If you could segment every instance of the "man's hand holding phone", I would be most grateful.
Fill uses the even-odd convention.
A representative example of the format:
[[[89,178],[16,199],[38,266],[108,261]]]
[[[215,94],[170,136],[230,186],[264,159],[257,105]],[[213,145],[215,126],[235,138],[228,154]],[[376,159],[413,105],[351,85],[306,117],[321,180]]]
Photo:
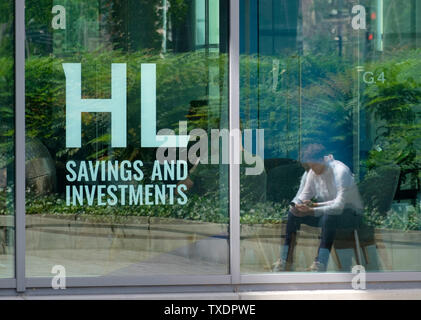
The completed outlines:
[[[310,200],[306,200],[301,204],[295,204],[291,209],[292,214],[298,217],[312,216],[314,215],[314,211],[311,206],[312,204]]]

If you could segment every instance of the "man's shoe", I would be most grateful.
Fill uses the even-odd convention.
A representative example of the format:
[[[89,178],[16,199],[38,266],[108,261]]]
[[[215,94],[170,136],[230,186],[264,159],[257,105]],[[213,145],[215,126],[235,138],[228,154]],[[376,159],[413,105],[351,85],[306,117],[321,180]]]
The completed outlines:
[[[306,270],[306,271],[313,272],[325,272],[326,270],[326,266],[318,261],[314,261],[312,265],[307,269]]]
[[[286,271],[286,261],[282,259],[278,259],[273,265],[272,271],[275,272],[282,272]]]

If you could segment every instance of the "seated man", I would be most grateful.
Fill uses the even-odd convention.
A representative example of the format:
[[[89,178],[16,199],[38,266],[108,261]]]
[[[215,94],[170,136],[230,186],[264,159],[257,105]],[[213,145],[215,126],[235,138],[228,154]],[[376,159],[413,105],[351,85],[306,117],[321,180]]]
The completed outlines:
[[[286,237],[280,259],[274,264],[274,272],[285,271],[287,261],[291,260],[293,252],[290,252],[291,243],[295,237],[297,231],[302,223],[316,227],[321,227],[321,241],[318,250],[318,254],[309,271],[325,271],[327,266],[331,248],[334,242],[337,228],[345,228],[358,227],[363,209],[362,201],[350,169],[342,162],[334,160],[332,156],[324,157],[324,147],[318,144],[311,144],[305,150],[302,158],[303,164],[309,168],[303,175],[300,188],[289,209],[286,231]]]

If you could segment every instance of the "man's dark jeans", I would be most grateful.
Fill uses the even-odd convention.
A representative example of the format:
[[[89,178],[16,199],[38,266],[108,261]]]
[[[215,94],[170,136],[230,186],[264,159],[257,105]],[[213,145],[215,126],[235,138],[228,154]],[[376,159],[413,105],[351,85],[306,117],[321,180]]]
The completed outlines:
[[[321,239],[316,260],[323,264],[326,268],[328,262],[329,256],[336,234],[337,228],[353,228],[358,229],[361,224],[361,215],[356,214],[354,210],[345,209],[341,215],[330,215],[326,214],[319,217],[310,216],[302,217],[298,217],[289,211],[288,216],[288,220],[286,230],[286,237],[281,257],[285,262],[288,258],[288,255],[294,254],[288,250],[291,248],[292,235],[296,233],[300,228],[301,224],[305,224],[314,227],[321,227]]]

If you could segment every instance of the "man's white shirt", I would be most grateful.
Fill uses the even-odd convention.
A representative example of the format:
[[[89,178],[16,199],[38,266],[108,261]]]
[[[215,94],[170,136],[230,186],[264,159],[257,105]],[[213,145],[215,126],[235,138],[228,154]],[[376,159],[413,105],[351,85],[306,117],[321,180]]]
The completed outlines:
[[[300,185],[300,189],[293,201],[298,203],[316,198],[319,207],[313,208],[315,216],[321,216],[325,214],[336,215],[341,215],[344,209],[352,209],[358,213],[362,213],[363,207],[362,201],[352,173],[348,167],[340,161],[334,160],[332,156],[327,157],[329,158],[325,158],[325,170],[320,175],[316,175],[313,170],[310,170],[303,175]]]

